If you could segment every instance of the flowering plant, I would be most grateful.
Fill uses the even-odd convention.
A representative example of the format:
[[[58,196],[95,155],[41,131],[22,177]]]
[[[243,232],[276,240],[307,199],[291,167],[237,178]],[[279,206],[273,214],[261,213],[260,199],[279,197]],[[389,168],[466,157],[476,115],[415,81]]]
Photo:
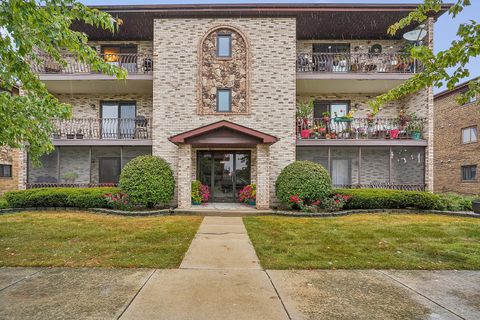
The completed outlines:
[[[238,195],[239,197],[239,201],[242,202],[246,203],[257,200],[256,199],[256,184],[249,184],[240,190]]]
[[[104,197],[107,201],[114,209],[123,210],[130,210],[132,207],[128,194],[120,192],[116,193],[110,194],[105,194]]]
[[[196,180],[192,182],[191,187],[191,194],[192,202],[195,204],[199,204],[207,202],[210,198],[210,191],[208,186],[203,184],[200,181]]]
[[[299,195],[291,195],[289,198],[289,206],[293,209],[303,209],[304,207],[304,203],[303,199],[301,199]]]

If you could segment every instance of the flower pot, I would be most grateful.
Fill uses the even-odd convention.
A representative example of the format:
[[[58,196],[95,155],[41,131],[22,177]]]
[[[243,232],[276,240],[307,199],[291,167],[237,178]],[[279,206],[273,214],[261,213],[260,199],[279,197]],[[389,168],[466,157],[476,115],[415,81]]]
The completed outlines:
[[[56,133],[55,133],[52,135],[53,139],[60,139],[60,134]]]
[[[474,213],[476,213],[480,214],[480,200],[473,200],[472,203],[472,208]]]
[[[254,206],[256,205],[256,199],[249,199],[248,202],[249,205]]]
[[[66,134],[67,139],[74,139],[75,135],[76,134]]]
[[[420,140],[421,136],[421,133],[419,132],[412,132],[411,135],[412,139],[415,140]]]
[[[301,138],[304,139],[308,139],[310,136],[310,131],[308,129],[305,129],[301,130]]]
[[[326,132],[326,128],[324,127],[320,127],[318,130],[319,133],[325,133]]]
[[[342,122],[352,122],[353,120],[353,118],[351,117],[337,117],[335,119],[334,117],[334,121],[337,123]]]
[[[83,139],[84,135],[82,133],[78,133],[74,136],[76,136],[76,139]]]
[[[203,203],[200,201],[196,201],[192,200],[192,204],[195,205],[200,205]]]
[[[391,139],[397,139],[399,134],[400,130],[396,129],[392,130],[389,131]]]

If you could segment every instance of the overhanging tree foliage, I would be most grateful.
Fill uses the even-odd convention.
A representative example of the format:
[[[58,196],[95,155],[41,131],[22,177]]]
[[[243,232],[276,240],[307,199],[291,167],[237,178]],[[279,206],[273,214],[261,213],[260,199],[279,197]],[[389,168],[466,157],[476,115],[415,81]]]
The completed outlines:
[[[40,155],[53,149],[50,139],[53,128],[51,122],[51,118],[68,118],[71,114],[70,106],[59,102],[54,96],[49,93],[29,65],[40,62],[39,54],[47,54],[60,65],[65,66],[66,62],[62,57],[62,53],[67,52],[74,55],[78,60],[90,64],[93,70],[121,78],[125,78],[126,71],[107,63],[97,55],[96,51],[87,45],[88,38],[84,33],[73,31],[71,27],[72,23],[77,20],[93,26],[107,30],[115,33],[121,23],[121,19],[115,19],[107,13],[87,7],[75,0],[0,0],[0,87],[9,91],[16,86],[20,86],[25,95],[17,96],[10,95],[7,91],[0,93],[0,145],[16,148],[20,148],[28,145],[29,153],[33,160],[37,160]]]
[[[424,67],[423,71],[413,76],[397,87],[373,99],[370,103],[376,114],[386,102],[397,100],[430,86],[442,87],[445,82],[448,89],[454,88],[462,79],[471,76],[467,66],[472,57],[480,56],[480,27],[474,19],[460,25],[457,32],[459,39],[452,41],[451,46],[447,50],[441,51],[436,54],[427,46],[416,46],[411,49],[411,55],[419,61]],[[397,22],[388,29],[389,35],[394,35],[403,28],[415,23],[424,23],[430,13],[440,11],[444,1],[440,0],[425,0],[424,3],[406,17]],[[458,102],[462,104],[468,101],[472,98],[480,94],[480,79],[476,79],[469,82],[467,91],[462,94],[458,97]],[[452,7],[448,10],[448,14],[454,18],[461,12],[471,5],[470,0],[456,0]],[[446,71],[453,67],[451,74]]]

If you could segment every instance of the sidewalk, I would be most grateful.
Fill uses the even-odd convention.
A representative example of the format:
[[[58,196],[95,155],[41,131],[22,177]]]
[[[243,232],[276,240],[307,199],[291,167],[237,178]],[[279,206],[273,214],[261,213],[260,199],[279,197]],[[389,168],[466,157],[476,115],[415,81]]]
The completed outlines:
[[[262,270],[255,252],[250,242],[241,218],[205,217],[179,269],[171,270],[134,269],[10,268],[0,268],[0,319],[160,319],[164,320],[181,319],[315,319],[399,319],[480,319],[480,271],[406,271],[384,270]]]

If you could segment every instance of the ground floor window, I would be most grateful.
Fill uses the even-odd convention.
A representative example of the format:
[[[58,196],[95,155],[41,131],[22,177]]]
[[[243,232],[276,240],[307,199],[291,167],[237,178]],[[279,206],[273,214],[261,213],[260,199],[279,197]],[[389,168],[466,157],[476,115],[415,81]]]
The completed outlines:
[[[238,197],[238,193],[242,188],[251,183],[251,156],[250,151],[197,151],[197,178],[201,183],[209,186],[211,191],[211,202],[236,202]]]
[[[319,163],[327,169],[331,176],[333,184],[338,187],[353,187],[357,186],[368,187],[397,186],[415,185],[421,188],[425,183],[425,149],[422,147],[297,147],[297,160],[309,160]]]
[[[4,164],[0,164],[0,177],[12,177],[12,165]]]
[[[467,165],[461,167],[462,173],[462,180],[465,181],[476,181],[477,177],[477,166],[475,165]]]
[[[122,168],[132,159],[138,156],[152,153],[152,147],[128,146],[105,146],[77,147],[64,146],[60,147],[56,147],[54,151],[47,155],[43,155],[40,159],[41,165],[35,166],[29,161],[27,173],[27,180],[30,185],[36,185],[43,184],[47,185],[64,184],[78,184],[82,185],[93,184],[114,184],[118,183]]]

